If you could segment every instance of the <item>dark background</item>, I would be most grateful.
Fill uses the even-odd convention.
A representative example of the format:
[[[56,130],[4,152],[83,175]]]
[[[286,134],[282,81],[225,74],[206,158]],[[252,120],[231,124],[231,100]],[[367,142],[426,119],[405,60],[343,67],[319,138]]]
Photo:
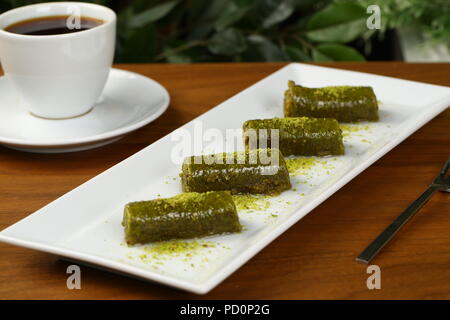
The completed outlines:
[[[176,63],[234,61],[354,61],[373,60],[401,60],[403,56],[397,29],[412,26],[418,33],[427,35],[430,42],[447,43],[450,35],[450,0],[374,0],[370,1],[360,0],[351,1],[333,0],[168,0],[164,1],[146,0],[96,0],[91,2],[111,7],[118,15],[118,32],[116,62],[165,62]],[[369,30],[365,24],[370,15],[366,11],[369,4],[377,4],[381,9],[382,30]],[[0,12],[24,5],[48,1],[18,0],[0,0]]]

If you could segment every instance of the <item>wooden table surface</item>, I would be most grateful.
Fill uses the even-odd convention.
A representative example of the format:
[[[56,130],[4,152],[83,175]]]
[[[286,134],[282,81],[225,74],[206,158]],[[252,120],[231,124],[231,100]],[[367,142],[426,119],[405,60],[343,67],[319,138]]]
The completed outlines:
[[[207,295],[199,296],[156,284],[135,280],[82,266],[82,290],[68,290],[66,286],[68,264],[53,255],[0,243],[0,299],[277,299],[450,299],[450,195],[438,192],[412,221],[408,224],[373,262],[381,268],[381,290],[368,290],[366,286],[366,266],[355,262],[355,256],[411,202],[427,187],[450,154],[450,109],[447,109],[357,177],[282,235]],[[48,155],[24,153],[0,147],[0,229],[4,229],[84,182],[131,155],[281,67],[282,63],[246,64],[151,65],[120,65],[116,67],[137,72],[156,79],[170,91],[172,102],[167,112],[154,122],[111,145],[89,151],[67,154]],[[393,62],[374,63],[336,63],[329,66],[378,74],[442,85],[450,86],[450,64],[408,64]]]

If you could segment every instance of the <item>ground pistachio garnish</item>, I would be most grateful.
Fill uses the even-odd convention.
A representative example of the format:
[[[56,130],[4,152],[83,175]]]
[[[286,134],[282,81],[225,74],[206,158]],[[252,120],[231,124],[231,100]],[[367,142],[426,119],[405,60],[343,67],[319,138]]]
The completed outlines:
[[[330,159],[336,162],[337,158],[331,158],[333,159],[328,158],[326,159],[314,157],[290,157],[285,159],[286,164],[290,175],[293,176],[302,176],[308,180],[312,178],[312,168],[319,165],[320,171],[326,170],[327,175],[331,174],[331,170],[335,169],[335,167]]]
[[[340,127],[343,132],[343,136],[345,137],[351,135],[349,134],[363,131],[367,131],[371,128],[370,127],[369,125],[352,125],[340,124]]]
[[[287,167],[290,174],[304,174],[321,161],[317,159],[310,157],[300,157],[296,158],[289,158],[285,159]]]
[[[184,257],[188,258],[199,254],[201,250],[212,248],[216,247],[216,243],[209,241],[197,241],[199,240],[189,241],[174,240],[170,241],[166,241],[157,243],[151,246],[146,247],[142,248],[145,253],[140,255],[140,259],[144,262],[148,262],[151,260],[164,260],[165,258],[180,257]]]
[[[347,90],[348,89],[353,87],[350,86],[327,86],[329,87],[317,88],[312,92],[317,96],[321,97],[325,95],[338,99],[342,97]]]
[[[260,195],[238,194],[232,196],[234,202],[238,211],[244,210],[249,211],[262,211],[268,209],[270,206],[270,201],[267,200],[268,196]]]

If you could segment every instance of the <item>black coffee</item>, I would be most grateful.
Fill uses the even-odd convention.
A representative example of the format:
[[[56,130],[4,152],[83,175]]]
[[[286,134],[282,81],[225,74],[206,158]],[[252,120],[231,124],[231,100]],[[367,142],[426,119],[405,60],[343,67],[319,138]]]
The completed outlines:
[[[72,33],[90,29],[100,25],[104,22],[98,19],[87,17],[59,16],[48,16],[46,17],[34,18],[15,23],[5,28],[4,30],[13,33],[25,35],[54,35]]]

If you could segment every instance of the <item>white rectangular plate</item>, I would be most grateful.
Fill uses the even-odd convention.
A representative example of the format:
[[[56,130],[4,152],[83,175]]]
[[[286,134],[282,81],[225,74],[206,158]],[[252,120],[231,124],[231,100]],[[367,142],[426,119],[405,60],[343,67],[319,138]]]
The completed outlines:
[[[361,73],[301,64],[290,64],[226,101],[208,112],[70,192],[0,233],[0,241],[43,251],[201,294],[208,292],[282,233],[361,172],[423,125],[448,107],[450,103],[450,88]],[[204,131],[209,128],[217,128],[224,133],[226,129],[240,129],[245,120],[282,116],[282,98],[288,80],[293,80],[302,85],[310,87],[333,85],[365,85],[373,87],[380,102],[380,122],[359,124],[345,133],[346,155],[340,157],[312,158],[313,165],[300,170],[299,175],[292,176],[293,189],[271,199],[262,199],[267,208],[259,210],[239,210],[239,216],[245,230],[241,233],[196,240],[191,251],[171,254],[161,253],[155,254],[150,245],[130,248],[124,245],[124,236],[121,221],[123,207],[127,202],[172,196],[181,192],[179,177],[180,165],[172,162],[172,151],[179,142],[171,138],[182,130],[187,130],[193,134],[195,125],[201,123]]]

